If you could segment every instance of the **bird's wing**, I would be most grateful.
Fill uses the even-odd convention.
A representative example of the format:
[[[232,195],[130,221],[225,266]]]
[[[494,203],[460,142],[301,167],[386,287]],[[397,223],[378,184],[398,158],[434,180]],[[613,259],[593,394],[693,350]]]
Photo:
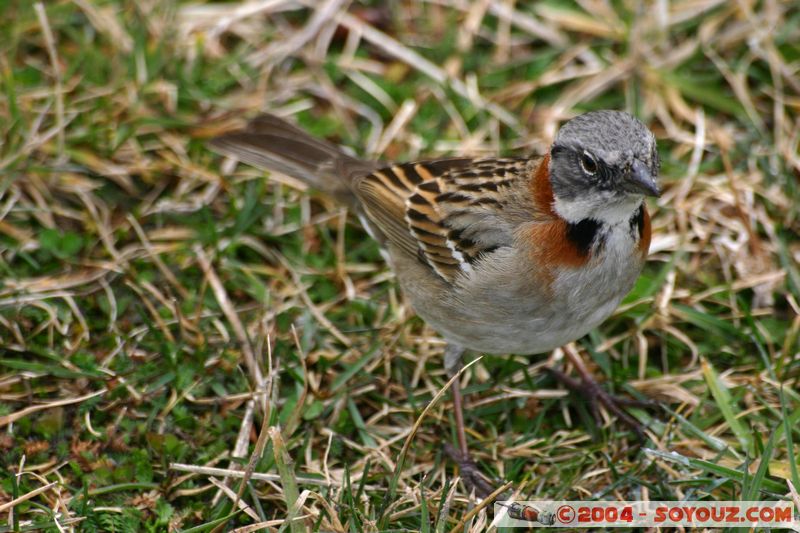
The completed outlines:
[[[504,211],[511,206],[520,204],[514,196],[519,194],[519,187],[512,187],[515,181],[524,179],[529,159],[469,159],[461,158],[400,164],[383,168],[366,175],[355,183],[355,192],[362,203],[367,216],[395,247],[413,256],[417,256],[445,281],[452,282],[461,274],[470,272],[474,263],[485,255],[501,247],[513,245],[515,217]]]

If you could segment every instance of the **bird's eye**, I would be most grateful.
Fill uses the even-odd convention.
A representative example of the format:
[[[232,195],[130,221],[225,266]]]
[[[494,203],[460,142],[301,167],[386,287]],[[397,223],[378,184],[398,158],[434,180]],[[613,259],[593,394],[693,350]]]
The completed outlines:
[[[596,160],[590,154],[585,152],[581,157],[580,162],[582,168],[584,172],[588,175],[594,175],[598,169]]]

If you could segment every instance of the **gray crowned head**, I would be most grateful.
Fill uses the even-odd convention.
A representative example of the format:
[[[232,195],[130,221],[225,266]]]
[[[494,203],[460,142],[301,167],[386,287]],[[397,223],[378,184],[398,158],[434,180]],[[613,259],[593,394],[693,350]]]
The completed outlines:
[[[551,148],[550,177],[554,195],[554,207],[557,213],[570,222],[578,222],[588,218],[603,222],[614,223],[626,221],[639,209],[645,196],[660,196],[658,181],[659,160],[654,135],[643,123],[628,113],[618,111],[604,110],[586,113],[570,120],[561,127]]]

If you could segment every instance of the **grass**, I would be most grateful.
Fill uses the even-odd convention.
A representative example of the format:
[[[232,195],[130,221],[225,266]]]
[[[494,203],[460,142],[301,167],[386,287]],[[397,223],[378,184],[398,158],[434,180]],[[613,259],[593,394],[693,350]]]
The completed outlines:
[[[59,0],[43,3],[0,0],[0,306],[0,530],[206,531],[257,526],[270,531],[484,530],[493,518],[457,481],[457,469],[442,453],[442,437],[456,443],[441,361],[443,342],[409,309],[373,242],[340,207],[293,182],[225,161],[205,148],[206,140],[264,109],[291,116],[307,130],[348,146],[361,155],[392,160],[442,154],[542,153],[560,122],[581,111],[602,108],[627,109],[642,118],[658,136],[665,193],[652,207],[654,234],[650,264],[613,318],[572,346],[612,391],[659,400],[663,409],[633,412],[647,427],[647,443],[610,419],[600,425],[542,369],[563,363],[563,350],[533,358],[484,357],[463,374],[470,442],[484,471],[510,483],[519,499],[772,500],[797,498],[800,414],[800,237],[799,208],[800,12],[789,2],[539,2],[404,0],[396,2],[274,2],[187,3],[115,0]]]

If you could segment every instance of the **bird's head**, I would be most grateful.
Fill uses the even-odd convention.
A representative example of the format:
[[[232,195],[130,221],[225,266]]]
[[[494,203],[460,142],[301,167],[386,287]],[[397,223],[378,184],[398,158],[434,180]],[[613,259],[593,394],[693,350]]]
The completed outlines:
[[[605,223],[617,223],[629,220],[641,206],[645,196],[659,197],[660,193],[658,182],[659,159],[654,135],[643,123],[628,113],[617,111],[604,110],[586,113],[570,120],[560,128],[550,151],[550,179],[553,191],[555,212],[569,222],[576,223],[588,218]]]

